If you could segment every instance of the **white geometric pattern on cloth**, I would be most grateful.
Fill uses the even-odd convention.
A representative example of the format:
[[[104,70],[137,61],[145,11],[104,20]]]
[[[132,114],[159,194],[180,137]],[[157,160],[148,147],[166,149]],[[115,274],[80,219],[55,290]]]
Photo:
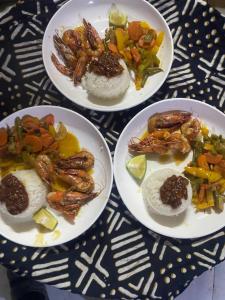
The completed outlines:
[[[37,249],[22,247],[4,239],[0,239],[1,248],[0,260],[15,272],[23,276],[30,275],[36,280],[76,292],[103,298],[173,299],[189,284],[194,277],[211,268],[217,263],[225,259],[225,234],[223,230],[203,239],[183,241],[163,237],[141,226],[125,208],[114,185],[110,199],[103,213],[97,223],[81,237],[65,245],[43,249]],[[1,65],[0,76],[0,114],[1,118],[23,107],[45,104],[61,105],[75,110],[86,116],[104,135],[113,155],[116,142],[124,126],[140,110],[153,102],[172,97],[186,97],[195,98],[212,104],[224,111],[225,91],[224,61],[225,63],[223,32],[225,28],[224,19],[216,12],[202,1],[154,0],[150,1],[162,14],[170,26],[174,42],[174,63],[166,81],[159,91],[145,103],[128,111],[107,114],[83,109],[70,102],[57,91],[46,74],[42,61],[41,48],[43,33],[49,20],[58,7],[64,4],[65,0],[30,1],[6,14],[0,21],[0,61]]]

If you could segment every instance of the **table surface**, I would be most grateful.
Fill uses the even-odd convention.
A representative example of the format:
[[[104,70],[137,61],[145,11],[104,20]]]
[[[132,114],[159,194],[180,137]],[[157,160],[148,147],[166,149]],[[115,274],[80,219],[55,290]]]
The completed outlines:
[[[185,300],[192,295],[191,299],[204,299],[209,300],[214,299],[218,300],[223,299],[222,297],[225,293],[224,284],[222,284],[223,279],[224,281],[225,268],[225,264],[223,263],[219,265],[216,268],[211,271],[206,272],[198,279],[180,296],[176,299]],[[199,288],[201,285],[201,289]]]

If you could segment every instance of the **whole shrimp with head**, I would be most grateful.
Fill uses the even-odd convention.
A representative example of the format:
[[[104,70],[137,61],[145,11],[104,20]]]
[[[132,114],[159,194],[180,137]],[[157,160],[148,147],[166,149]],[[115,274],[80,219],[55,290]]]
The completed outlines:
[[[100,192],[94,192],[95,185],[92,176],[87,172],[92,169],[94,165],[94,157],[88,150],[82,150],[76,154],[67,158],[60,158],[54,162],[46,155],[41,154],[37,156],[35,163],[35,169],[44,182],[48,184],[50,187],[54,187],[54,184],[59,181],[64,183],[67,188],[60,190],[54,190],[48,194],[47,199],[50,206],[62,213],[70,221],[74,221],[75,216],[78,214],[80,207],[98,196]]]
[[[131,139],[128,148],[130,153],[135,155],[140,154],[158,153],[160,155],[177,152],[183,154],[190,152],[191,148],[191,144],[199,137],[200,133],[201,127],[200,123],[198,119],[192,116],[191,112],[176,110],[153,114],[148,120],[148,134],[142,139],[136,137]]]
[[[104,46],[103,42],[95,28],[88,22],[83,18],[83,25],[75,28],[75,29],[66,30],[63,34],[61,38],[57,32],[53,37],[54,46],[63,62],[62,64],[53,52],[51,56],[51,59],[58,71],[72,79],[75,85],[81,82],[81,80],[87,69],[88,63],[93,59],[100,56],[104,50]]]

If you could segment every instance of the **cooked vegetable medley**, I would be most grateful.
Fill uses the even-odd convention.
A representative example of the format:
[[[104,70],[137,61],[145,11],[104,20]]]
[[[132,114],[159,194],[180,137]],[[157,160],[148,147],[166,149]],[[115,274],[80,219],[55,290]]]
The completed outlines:
[[[109,15],[109,20],[115,19],[119,22],[109,22],[109,29],[107,29],[104,41],[105,48],[118,55],[122,56],[126,63],[129,69],[133,71],[135,75],[135,84],[137,90],[141,89],[145,84],[149,76],[156,74],[159,72],[163,71],[160,67],[160,61],[157,55],[159,48],[161,45],[163,40],[164,34],[163,32],[158,32],[150,26],[147,22],[143,21],[137,21],[127,22],[127,19],[124,15],[122,18],[122,13],[118,11],[116,7],[112,6],[111,10]],[[110,17],[111,15],[115,16],[116,14],[121,17],[116,18]]]
[[[222,211],[224,208],[225,194],[224,196],[225,188],[225,139],[221,135],[219,136],[214,134],[210,135],[207,129],[204,127],[202,131],[203,135],[203,141],[196,141],[193,145],[193,157],[192,161],[185,169],[185,173],[191,181],[193,192],[193,203],[198,211],[207,210],[212,208],[218,211]]]

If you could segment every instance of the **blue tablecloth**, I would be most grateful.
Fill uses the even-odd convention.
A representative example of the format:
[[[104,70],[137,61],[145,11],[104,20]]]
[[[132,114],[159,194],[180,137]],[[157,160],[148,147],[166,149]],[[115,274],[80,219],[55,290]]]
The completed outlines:
[[[68,243],[56,247],[35,249],[21,246],[0,237],[0,263],[21,276],[29,276],[40,282],[47,283],[74,292],[102,298],[172,299],[186,288],[194,278],[223,260],[225,256],[225,233],[224,228],[212,235],[198,240],[180,240],[163,237],[146,229],[129,214],[122,202],[114,185],[107,207],[95,225],[79,238]],[[42,39],[47,24],[54,13],[66,1],[58,0],[38,0],[36,1],[27,1],[15,7],[0,19],[0,115],[1,119],[15,111],[29,106],[50,104],[63,106],[83,114],[97,126],[105,137],[113,156],[116,141],[125,125],[135,114],[151,103],[173,97],[184,97],[198,99],[215,106],[223,112],[225,108],[225,97],[224,86],[225,82],[224,63],[225,44],[224,37],[225,22],[223,17],[215,10],[203,1],[155,0],[150,1],[162,14],[167,21],[172,33],[174,42],[174,60],[172,68],[166,81],[157,93],[143,104],[127,111],[112,113],[104,113],[82,109],[71,102],[58,92],[49,79],[44,69],[41,52]]]

